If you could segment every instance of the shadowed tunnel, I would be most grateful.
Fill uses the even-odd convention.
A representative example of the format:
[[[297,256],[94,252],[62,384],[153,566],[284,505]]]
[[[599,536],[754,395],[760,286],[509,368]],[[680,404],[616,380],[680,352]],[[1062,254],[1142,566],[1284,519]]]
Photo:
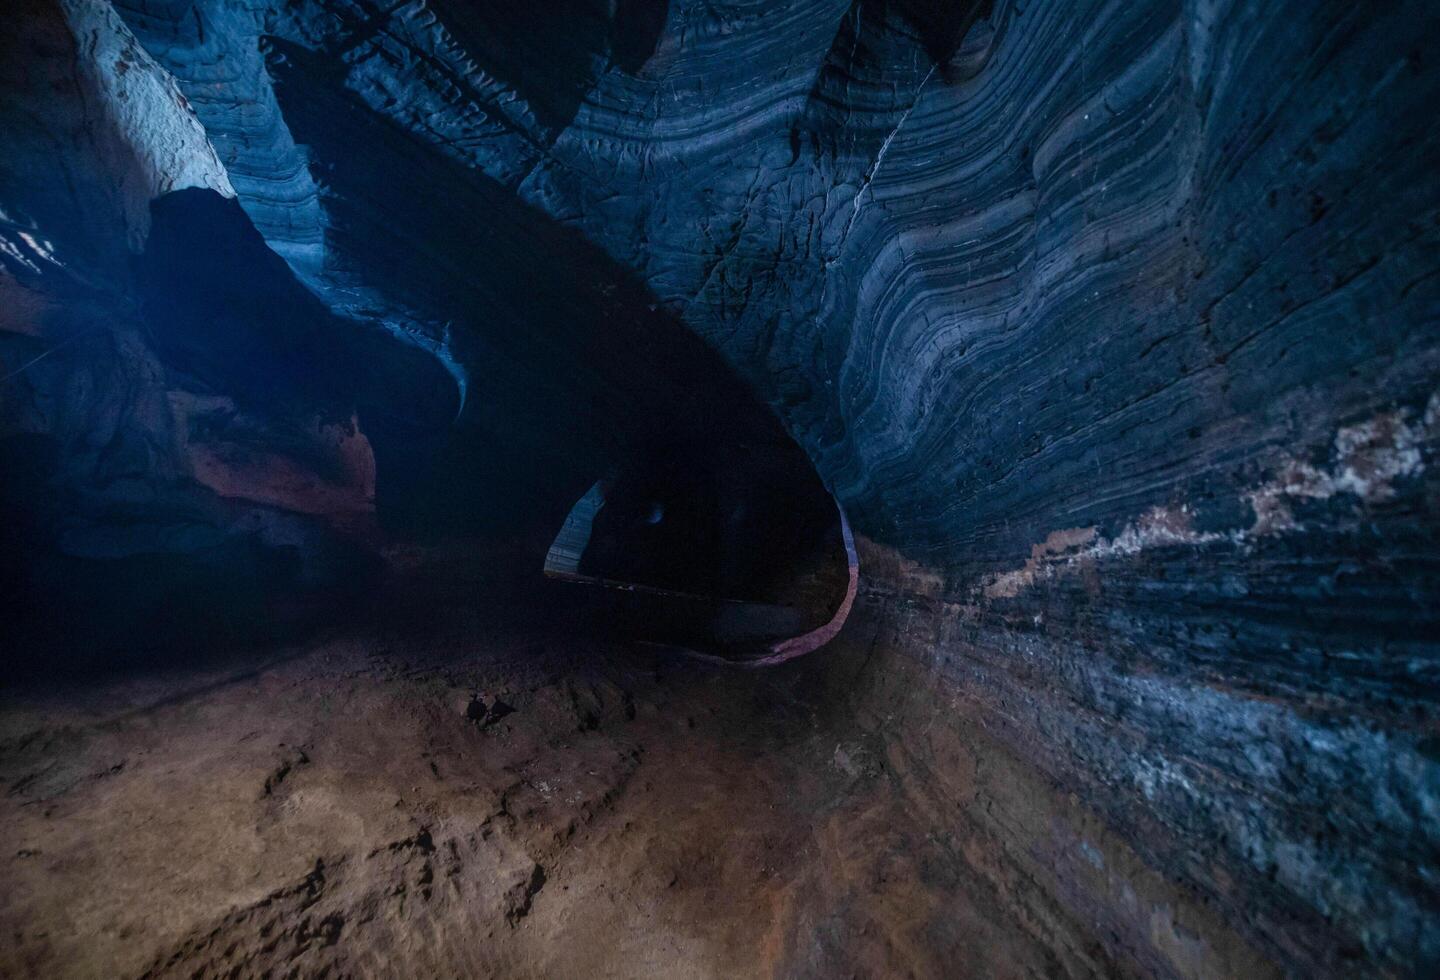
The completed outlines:
[[[528,5],[476,0],[17,0],[0,44],[0,854],[0,976],[987,977],[1428,977],[1440,969],[1440,537],[1435,463],[1440,434],[1440,14],[1425,2],[927,0],[580,0]]]

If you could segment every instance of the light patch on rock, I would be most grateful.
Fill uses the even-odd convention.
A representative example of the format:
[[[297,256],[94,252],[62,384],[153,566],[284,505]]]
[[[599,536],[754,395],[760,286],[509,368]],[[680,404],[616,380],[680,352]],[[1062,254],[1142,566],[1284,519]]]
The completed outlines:
[[[249,501],[291,512],[322,517],[340,529],[358,533],[369,530],[374,511],[376,468],[374,453],[355,416],[341,423],[314,418],[305,431],[307,451],[325,462],[318,468],[313,462],[266,448],[264,427],[240,413],[230,399],[174,391],[167,396],[179,450],[188,464],[191,478],[223,498]]]
[[[1324,469],[1290,458],[1283,462],[1278,477],[1243,495],[1255,511],[1256,519],[1247,534],[1257,535],[1302,529],[1291,512],[1290,501],[1301,499],[1327,499],[1338,494],[1350,494],[1367,503],[1383,502],[1394,497],[1394,480],[1417,475],[1425,469],[1420,446],[1436,434],[1440,408],[1440,392],[1431,397],[1422,416],[1412,424],[1403,412],[1387,412],[1361,423],[1338,430],[1333,443],[1333,465]]]
[[[106,136],[117,141],[116,154],[131,158],[135,164],[117,177],[130,248],[141,249],[149,228],[149,206],[152,199],[186,187],[210,189],[226,197],[236,196],[231,182],[206,133],[172,76],[148,55],[108,2],[101,0],[61,0],[67,21],[78,46],[77,68],[87,101],[109,130]]]
[[[1038,576],[1044,575],[1057,556],[1089,544],[1097,538],[1098,528],[1092,527],[1064,529],[1051,532],[1043,542],[1033,545],[1030,557],[1021,568],[995,576],[984,589],[985,598],[1011,598],[1032,585]]]
[[[1333,441],[1330,466],[1320,467],[1287,456],[1281,460],[1275,478],[1241,493],[1241,499],[1250,504],[1256,517],[1251,527],[1220,531],[1195,531],[1189,505],[1152,507],[1112,538],[1104,538],[1095,526],[1057,530],[1031,548],[1031,555],[1020,568],[990,576],[977,590],[990,600],[1015,597],[1035,584],[1089,562],[1136,555],[1154,547],[1207,544],[1224,540],[1240,546],[1262,536],[1304,530],[1291,511],[1292,500],[1326,499],[1343,493],[1369,504],[1393,499],[1395,480],[1421,475],[1425,468],[1421,446],[1440,434],[1440,392],[1435,393],[1418,419],[1403,411],[1386,412],[1358,424],[1339,429]]]
[[[63,263],[56,257],[54,244],[48,239],[43,237],[32,227],[23,227],[0,207],[0,252],[33,274],[39,275],[42,271],[41,263],[63,268]]]

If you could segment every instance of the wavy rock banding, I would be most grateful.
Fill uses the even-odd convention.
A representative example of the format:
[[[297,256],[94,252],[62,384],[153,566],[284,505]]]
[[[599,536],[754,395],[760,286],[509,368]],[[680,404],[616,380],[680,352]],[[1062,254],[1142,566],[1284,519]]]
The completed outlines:
[[[1427,2],[920,0],[565,1],[532,13],[498,3],[35,1],[5,46],[7,148],[0,149],[0,375],[11,551],[28,556],[6,579],[32,589],[161,554],[224,577],[239,566],[324,591],[453,539],[507,567],[538,569],[569,508],[596,480],[618,472],[649,492],[657,459],[725,458],[746,475],[732,495],[771,517],[743,531],[823,585],[820,508],[832,492],[854,528],[859,574],[843,631],[793,670],[880,748],[894,792],[951,854],[971,893],[993,896],[1053,975],[1425,975],[1440,966],[1440,763],[1435,750],[1440,626],[1436,454],[1440,433],[1440,139],[1429,119],[1440,100],[1440,9]],[[787,939],[768,946],[780,975],[827,975],[847,960],[844,943]],[[709,585],[757,579],[718,546],[693,558]],[[776,487],[790,479],[807,503],[781,547]],[[222,238],[239,277],[194,252],[207,234]]]

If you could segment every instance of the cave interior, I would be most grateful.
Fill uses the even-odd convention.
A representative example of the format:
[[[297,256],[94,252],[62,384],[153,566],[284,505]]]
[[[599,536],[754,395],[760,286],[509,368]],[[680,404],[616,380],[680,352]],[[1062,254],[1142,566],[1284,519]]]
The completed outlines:
[[[1432,977],[1440,974],[1440,11],[1421,0],[549,0],[11,0],[0,45],[0,977]]]

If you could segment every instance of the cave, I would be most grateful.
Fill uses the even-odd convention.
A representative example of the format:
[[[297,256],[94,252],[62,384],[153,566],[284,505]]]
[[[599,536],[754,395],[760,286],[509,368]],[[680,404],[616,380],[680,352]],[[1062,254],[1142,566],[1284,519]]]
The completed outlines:
[[[550,0],[11,0],[0,48],[0,977],[1352,978],[1440,976],[1440,84],[1440,4],[1415,0]]]

